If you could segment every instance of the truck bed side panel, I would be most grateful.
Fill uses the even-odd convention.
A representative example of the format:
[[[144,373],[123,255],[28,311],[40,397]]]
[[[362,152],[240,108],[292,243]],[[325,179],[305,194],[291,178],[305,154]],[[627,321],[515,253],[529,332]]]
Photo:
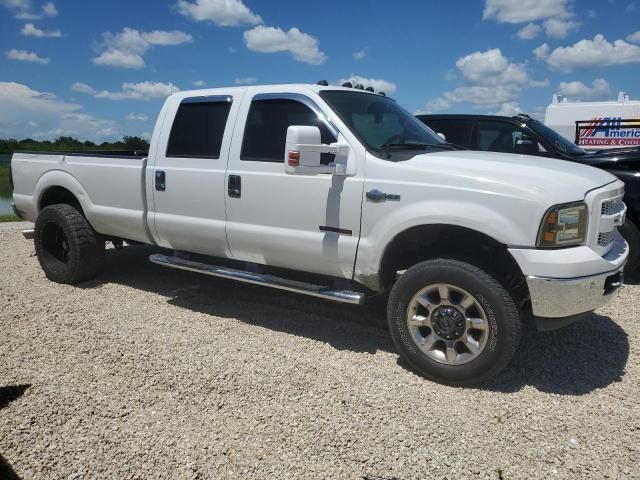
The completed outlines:
[[[137,157],[121,157],[66,155],[24,154],[18,153],[13,156],[12,163],[15,188],[14,199],[17,208],[25,213],[26,219],[34,221],[40,208],[40,201],[47,190],[53,187],[63,187],[70,191],[79,201],[87,218],[95,230],[102,234],[151,243],[149,236],[145,227],[146,201],[143,192],[145,159]]]

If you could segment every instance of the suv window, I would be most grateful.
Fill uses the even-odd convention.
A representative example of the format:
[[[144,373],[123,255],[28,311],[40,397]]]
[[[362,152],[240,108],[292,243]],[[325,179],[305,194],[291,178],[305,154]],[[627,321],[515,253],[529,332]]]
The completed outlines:
[[[435,132],[444,134],[447,142],[466,147],[470,147],[472,123],[471,119],[457,118],[452,118],[444,119],[440,118],[436,119],[432,119],[428,117],[418,117]]]
[[[284,158],[287,130],[289,126],[297,125],[306,126],[318,126],[321,133],[321,140],[323,144],[329,144],[337,141],[325,125],[311,109],[298,101],[286,99],[253,100],[249,111],[245,128],[240,160],[265,162],[284,163]],[[327,164],[333,161],[334,155],[322,154],[321,163]]]
[[[209,158],[215,159],[219,158],[222,141],[231,105],[231,101],[193,102],[188,100],[180,105],[176,114],[171,131],[166,154],[167,157]]]
[[[477,122],[476,139],[476,147],[478,150],[487,151],[509,153],[516,153],[516,141],[526,134],[522,129],[515,125],[508,122],[485,120],[480,120]]]

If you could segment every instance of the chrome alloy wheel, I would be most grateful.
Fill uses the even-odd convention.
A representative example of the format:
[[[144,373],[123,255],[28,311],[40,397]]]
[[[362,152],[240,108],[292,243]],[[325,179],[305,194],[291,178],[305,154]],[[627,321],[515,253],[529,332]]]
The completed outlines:
[[[407,312],[407,323],[413,340],[425,355],[440,363],[448,365],[459,365],[467,363],[475,359],[485,348],[489,334],[489,324],[484,309],[477,299],[463,289],[449,284],[438,283],[426,287],[418,291],[411,300]]]

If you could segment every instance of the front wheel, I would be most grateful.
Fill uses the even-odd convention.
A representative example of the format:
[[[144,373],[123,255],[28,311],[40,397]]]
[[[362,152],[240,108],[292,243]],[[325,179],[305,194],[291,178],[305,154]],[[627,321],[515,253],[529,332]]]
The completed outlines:
[[[448,259],[436,259],[420,263],[407,270],[394,285],[389,298],[388,311],[388,325],[392,339],[401,356],[418,372],[431,380],[452,385],[463,385],[481,382],[495,375],[509,363],[518,346],[521,333],[521,319],[512,297],[501,284],[486,272],[466,262]]]

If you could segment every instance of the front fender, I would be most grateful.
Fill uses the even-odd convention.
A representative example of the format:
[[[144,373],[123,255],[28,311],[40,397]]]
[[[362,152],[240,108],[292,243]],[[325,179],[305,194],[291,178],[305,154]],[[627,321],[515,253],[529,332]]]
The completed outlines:
[[[354,274],[355,280],[375,290],[382,290],[379,277],[386,248],[400,234],[414,227],[433,225],[443,225],[461,227],[480,233],[491,238],[497,242],[509,246],[522,246],[529,245],[534,241],[539,221],[523,215],[513,215],[515,206],[505,207],[501,212],[481,204],[464,201],[449,200],[431,200],[400,206],[378,217],[376,222],[368,230],[366,217],[363,218],[362,236],[359,244]]]

